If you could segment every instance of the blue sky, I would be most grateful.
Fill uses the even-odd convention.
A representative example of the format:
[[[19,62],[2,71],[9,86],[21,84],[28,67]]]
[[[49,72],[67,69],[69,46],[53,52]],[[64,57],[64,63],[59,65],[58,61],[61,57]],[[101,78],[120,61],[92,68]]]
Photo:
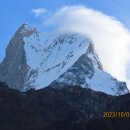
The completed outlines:
[[[123,0],[79,0],[1,0],[0,9],[1,16],[0,25],[0,62],[4,55],[5,49],[10,39],[19,26],[24,23],[28,23],[35,26],[42,27],[42,19],[39,17],[36,18],[31,11],[32,9],[41,8],[46,8],[49,12],[53,12],[64,6],[69,5],[78,5],[80,4],[96,10],[102,11],[104,13],[108,15],[113,16],[120,21],[128,28],[130,29],[130,19],[129,14],[130,10],[129,5],[130,5],[130,1],[128,0],[123,1]],[[42,30],[43,30],[47,31],[47,28],[42,28]],[[46,19],[47,16],[43,17]]]

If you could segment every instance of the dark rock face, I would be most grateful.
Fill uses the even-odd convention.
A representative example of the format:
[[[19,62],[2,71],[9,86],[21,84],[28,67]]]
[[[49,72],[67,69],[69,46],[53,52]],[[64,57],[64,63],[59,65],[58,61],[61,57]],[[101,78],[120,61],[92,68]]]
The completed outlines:
[[[2,81],[6,81],[11,88],[14,88],[22,91],[25,81],[25,76],[27,72],[28,68],[27,64],[26,63],[26,58],[24,48],[24,43],[23,38],[24,36],[28,36],[32,34],[32,33],[36,31],[34,28],[33,30],[26,27],[28,26],[25,24],[23,24],[18,30],[15,34],[13,38],[11,40],[6,50],[6,56],[3,61],[0,65],[0,80]]]
[[[111,130],[115,129],[122,130],[130,130],[130,118],[103,118],[103,112],[111,111],[130,111],[130,94],[122,96],[116,97],[107,95],[103,93],[99,93],[88,89],[82,88],[78,86],[65,88],[60,90],[55,89],[51,87],[49,87],[36,91],[32,89],[24,93],[22,93],[17,90],[13,90],[8,88],[5,84],[0,82],[0,129],[3,130],[97,130],[97,128],[101,130]]]

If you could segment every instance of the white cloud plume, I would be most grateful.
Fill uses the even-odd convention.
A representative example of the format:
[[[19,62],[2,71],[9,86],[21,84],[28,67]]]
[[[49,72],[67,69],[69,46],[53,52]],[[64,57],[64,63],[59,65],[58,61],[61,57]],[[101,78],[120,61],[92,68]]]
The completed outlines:
[[[36,9],[32,9],[32,13],[36,16],[35,17],[41,16],[49,11],[46,10],[48,9],[42,8],[38,8]]]
[[[95,45],[96,50],[99,56],[101,63],[103,64],[104,70],[108,72],[114,76],[118,79],[124,81],[126,81],[127,77],[126,76],[126,69],[127,69],[126,65],[129,59],[130,53],[129,54],[130,36],[130,32],[123,26],[124,25],[114,18],[106,15],[101,12],[90,9],[83,6],[66,6],[56,12],[55,13],[51,18],[46,21],[46,24],[56,26],[58,31],[69,31],[81,33],[85,35],[90,37],[93,41]]]

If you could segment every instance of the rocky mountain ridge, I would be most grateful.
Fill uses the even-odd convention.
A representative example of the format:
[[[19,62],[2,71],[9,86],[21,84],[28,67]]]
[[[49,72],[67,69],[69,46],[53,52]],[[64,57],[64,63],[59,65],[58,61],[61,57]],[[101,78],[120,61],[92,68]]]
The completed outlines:
[[[40,89],[48,86],[49,85],[54,86],[58,86],[59,89],[72,85],[73,86],[77,85],[97,91],[100,91],[112,95],[122,95],[128,93],[128,89],[127,88],[126,83],[118,81],[118,80],[107,73],[103,71],[103,68],[97,55],[95,51],[93,41],[88,38],[79,34],[73,33],[50,33],[48,34],[37,31],[37,29],[33,28],[26,24],[23,24],[16,32],[14,36],[11,40],[6,50],[6,56],[3,61],[0,65],[0,80],[5,82],[12,88],[17,89],[21,91],[25,91],[31,88]]]

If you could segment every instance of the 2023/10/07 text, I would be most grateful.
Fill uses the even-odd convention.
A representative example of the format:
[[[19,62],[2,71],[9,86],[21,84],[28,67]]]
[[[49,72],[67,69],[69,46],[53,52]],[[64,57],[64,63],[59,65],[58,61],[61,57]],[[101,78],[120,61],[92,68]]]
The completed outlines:
[[[103,115],[104,118],[129,118],[130,116],[130,112],[104,112]]]

